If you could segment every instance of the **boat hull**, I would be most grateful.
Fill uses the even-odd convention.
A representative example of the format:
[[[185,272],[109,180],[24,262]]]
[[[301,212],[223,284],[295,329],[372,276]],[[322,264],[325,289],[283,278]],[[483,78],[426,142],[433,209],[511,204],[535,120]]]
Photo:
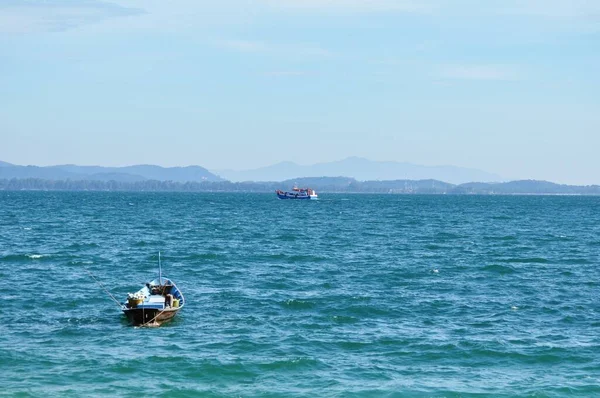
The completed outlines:
[[[315,200],[319,198],[315,195],[300,195],[292,193],[284,192],[286,193],[277,193],[278,198],[281,199],[302,200]]]
[[[122,310],[127,317],[130,323],[135,326],[159,326],[172,320],[178,312],[180,308],[155,309],[141,308],[130,308]]]
[[[132,325],[137,326],[159,326],[170,321],[185,305],[185,299],[183,295],[176,285],[169,279],[163,277],[152,281],[148,283],[135,294],[129,294],[127,301],[122,305],[122,310]]]

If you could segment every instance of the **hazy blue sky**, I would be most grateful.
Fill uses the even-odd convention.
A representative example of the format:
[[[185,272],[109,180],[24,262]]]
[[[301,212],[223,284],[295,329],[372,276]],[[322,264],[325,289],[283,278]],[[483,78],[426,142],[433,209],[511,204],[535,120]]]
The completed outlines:
[[[64,163],[114,165],[149,163],[167,166],[198,164],[210,169],[259,167],[284,160],[305,164],[354,156],[431,165],[449,164],[482,169],[510,178],[533,178],[572,183],[600,183],[600,0],[340,0],[102,1],[0,0],[0,160],[21,164],[50,165]]]

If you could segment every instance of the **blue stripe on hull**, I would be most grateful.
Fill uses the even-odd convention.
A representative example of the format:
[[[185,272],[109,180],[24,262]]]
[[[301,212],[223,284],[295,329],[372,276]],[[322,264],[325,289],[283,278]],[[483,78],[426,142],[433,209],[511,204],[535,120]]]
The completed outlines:
[[[303,200],[309,200],[310,198],[309,196],[295,197],[286,196],[286,195],[277,194],[278,198],[281,199],[286,199]]]

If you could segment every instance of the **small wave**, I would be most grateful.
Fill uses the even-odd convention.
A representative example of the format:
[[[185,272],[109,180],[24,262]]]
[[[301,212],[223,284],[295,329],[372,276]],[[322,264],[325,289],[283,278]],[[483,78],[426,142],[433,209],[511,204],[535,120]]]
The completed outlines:
[[[345,350],[359,350],[364,348],[368,348],[374,345],[370,342],[358,341],[341,341],[336,344],[340,347]]]
[[[89,260],[85,260],[79,261],[81,260],[74,260],[69,263],[72,265],[90,265],[94,263],[93,261]]]
[[[134,374],[138,371],[139,366],[135,365],[121,364],[117,364],[119,365],[114,365],[108,369],[111,371],[121,375],[125,375]]]
[[[584,258],[568,258],[564,259],[560,259],[559,261],[560,263],[577,265],[582,264],[592,264],[592,261],[589,260]]]
[[[227,256],[223,254],[213,253],[197,253],[195,254],[191,254],[187,256],[186,260],[211,260],[226,259]]]
[[[534,257],[532,258],[511,258],[500,260],[501,262],[512,263],[532,263],[545,264],[549,263],[549,260],[545,258],[538,257]]]
[[[446,232],[439,232],[441,233],[437,233],[435,236],[436,239],[449,240],[458,239],[462,238],[462,236],[454,233]]]
[[[512,267],[503,265],[495,264],[484,266],[483,271],[503,275],[512,274],[516,272]]]
[[[270,370],[291,368],[295,369],[300,368],[310,368],[318,366],[320,364],[320,360],[309,358],[294,358],[281,360],[263,364],[259,365],[259,366]]]
[[[73,243],[66,248],[69,249],[80,249],[91,248],[95,248],[99,247],[99,245],[95,243]]]
[[[350,324],[357,323],[358,319],[354,317],[350,316],[339,315],[335,315],[330,318],[336,323],[341,324]]]
[[[512,235],[507,235],[505,236],[486,236],[483,238],[484,240],[501,241],[515,241],[519,239],[516,236]]]
[[[63,320],[59,320],[59,322],[63,322],[69,324],[73,324],[79,326],[102,324],[105,320],[101,318],[93,316],[88,316],[90,317],[70,317],[66,318]]]
[[[286,281],[266,281],[268,282],[264,282],[264,285],[265,289],[278,290],[286,290],[291,289],[295,286],[293,286],[289,283]]]
[[[275,254],[263,254],[251,255],[247,257],[248,260],[255,261],[266,261],[273,262],[273,261],[289,263],[289,264],[300,263],[323,262],[327,261],[329,259],[327,257],[312,255],[289,255],[282,253],[277,253]]]
[[[371,318],[381,316],[390,316],[390,310],[386,308],[369,305],[356,305],[348,307],[347,311],[355,316],[359,318]]]
[[[302,300],[296,299],[287,299],[283,304],[284,307],[294,309],[310,309],[314,308],[315,304],[309,301]]]
[[[298,240],[298,239],[297,235],[293,234],[286,234],[278,236],[280,237],[277,238],[282,241],[291,242]]]
[[[294,255],[289,257],[289,261],[293,263],[302,262],[320,262],[328,260],[326,259],[328,258],[318,256],[304,255]]]
[[[21,262],[28,262],[31,260],[39,260],[46,259],[50,257],[50,255],[44,254],[9,254],[4,256],[0,257],[0,261]]]

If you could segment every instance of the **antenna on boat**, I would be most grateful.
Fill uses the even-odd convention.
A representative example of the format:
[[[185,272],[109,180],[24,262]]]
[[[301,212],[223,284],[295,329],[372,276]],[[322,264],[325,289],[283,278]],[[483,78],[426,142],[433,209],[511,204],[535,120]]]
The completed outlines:
[[[162,285],[162,279],[161,262],[161,254],[159,250],[158,256],[159,272],[159,285]]]

